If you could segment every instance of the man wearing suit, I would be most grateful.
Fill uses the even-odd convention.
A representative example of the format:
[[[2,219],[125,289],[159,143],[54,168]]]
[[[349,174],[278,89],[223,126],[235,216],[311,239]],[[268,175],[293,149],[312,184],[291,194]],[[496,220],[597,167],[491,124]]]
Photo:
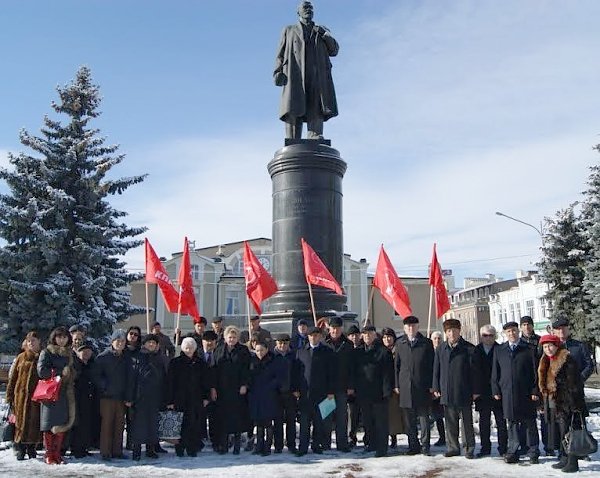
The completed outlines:
[[[376,330],[374,326],[365,326],[362,331],[364,345],[355,350],[356,377],[355,381],[357,398],[359,402],[363,416],[363,424],[365,428],[365,435],[369,437],[369,444],[365,451],[376,451],[375,457],[382,457],[387,456],[389,427],[388,418],[388,402],[393,390],[394,378],[394,369],[392,353],[376,339]]]
[[[447,451],[444,456],[451,457],[460,456],[459,431],[459,421],[462,417],[463,423],[464,439],[466,443],[465,454],[466,459],[474,459],[475,438],[474,434],[472,410],[472,401],[477,399],[480,394],[480,383],[475,361],[475,346],[461,337],[461,322],[456,319],[447,319],[443,324],[446,341],[435,350],[433,381],[432,388],[435,396],[440,398],[440,404],[443,405],[446,425],[446,433]]]
[[[211,383],[215,383],[215,378],[216,371],[214,357],[214,353],[218,338],[217,334],[211,330],[203,332],[202,339],[202,347],[197,352],[200,358],[206,362],[210,375],[210,379]],[[210,400],[206,407],[205,414],[208,420],[208,434],[206,430],[206,424],[204,424],[202,432],[203,438],[209,437],[214,450],[217,445],[216,441],[219,434],[217,428],[218,426],[216,418],[216,400],[217,398],[216,391],[213,387],[210,392]]]
[[[290,453],[296,453],[296,425],[297,401],[290,390],[291,375],[296,353],[290,349],[290,336],[285,333],[275,335],[275,346],[273,352],[275,356],[280,358],[282,365],[285,369],[286,385],[279,390],[279,406],[280,408],[278,416],[274,421],[274,443],[275,453],[281,453],[284,445],[284,423],[285,425],[285,443]]]
[[[480,433],[481,449],[477,456],[480,457],[489,456],[491,453],[491,443],[490,439],[491,431],[491,414],[493,413],[497,424],[498,446],[498,451],[501,456],[506,455],[507,445],[507,430],[501,402],[494,399],[492,393],[491,380],[493,356],[495,350],[499,345],[496,341],[496,330],[492,325],[486,324],[480,328],[480,343],[475,347],[477,364],[481,375],[481,395],[475,402],[476,411],[479,411],[480,421]]]
[[[430,438],[429,415],[431,400],[431,385],[433,377],[434,348],[431,340],[423,336],[419,331],[419,319],[414,316],[408,316],[403,319],[405,334],[398,339],[395,346],[395,388],[399,396],[399,404],[402,410],[405,425],[408,430],[409,449],[407,454],[412,455],[422,452],[425,456],[430,454]],[[419,419],[421,432],[421,440],[420,444],[417,435],[417,418]]]
[[[307,452],[310,439],[310,428],[312,423],[312,451],[317,454],[322,454],[324,439],[323,420],[318,406],[325,398],[334,399],[335,383],[334,357],[332,349],[322,343],[322,332],[318,327],[313,327],[308,330],[308,343],[304,348],[297,351],[292,374],[292,391],[299,401],[300,421],[300,429],[299,446],[296,456],[304,456]]]
[[[517,463],[519,459],[517,454],[519,447],[519,426],[523,426],[526,430],[528,453],[531,463],[536,465],[539,461],[539,438],[536,423],[536,408],[539,397],[537,381],[537,369],[536,348],[524,342],[519,339],[519,325],[515,322],[509,322],[502,326],[508,341],[495,348],[492,365],[491,386],[494,399],[502,402],[504,416],[507,422],[508,436],[508,445],[505,459],[506,463]]]

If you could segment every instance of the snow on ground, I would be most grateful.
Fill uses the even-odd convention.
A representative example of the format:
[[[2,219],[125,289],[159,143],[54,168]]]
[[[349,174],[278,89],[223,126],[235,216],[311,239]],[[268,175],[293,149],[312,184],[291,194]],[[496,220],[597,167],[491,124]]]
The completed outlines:
[[[552,469],[550,465],[556,462],[556,458],[540,457],[540,465],[507,465],[497,455],[480,459],[468,460],[463,457],[447,458],[443,457],[444,448],[432,448],[433,456],[400,456],[397,451],[390,451],[396,454],[383,458],[374,458],[373,453],[363,454],[361,446],[349,454],[340,454],[335,451],[326,452],[322,456],[311,454],[298,458],[288,453],[266,457],[258,457],[242,451],[241,455],[218,455],[205,449],[197,458],[176,458],[172,445],[163,445],[170,453],[154,460],[143,457],[135,466],[131,460],[120,460],[107,463],[101,461],[96,451],[92,457],[79,460],[67,457],[67,464],[50,466],[43,463],[41,458],[17,462],[10,448],[0,451],[0,478],[21,478],[35,476],[73,478],[77,477],[168,478],[208,476],[212,478],[225,478],[262,476],[303,478],[320,477],[345,478],[390,477],[430,478],[477,477],[521,477],[532,474],[554,477],[566,476],[560,471]],[[600,452],[596,452],[591,461],[580,461],[581,477],[600,477]],[[600,415],[594,413],[588,419],[588,427],[600,441]],[[406,436],[400,436],[398,450],[404,450],[407,446]],[[600,400],[600,391],[585,390],[591,395],[597,393]],[[432,443],[437,438],[434,426]]]

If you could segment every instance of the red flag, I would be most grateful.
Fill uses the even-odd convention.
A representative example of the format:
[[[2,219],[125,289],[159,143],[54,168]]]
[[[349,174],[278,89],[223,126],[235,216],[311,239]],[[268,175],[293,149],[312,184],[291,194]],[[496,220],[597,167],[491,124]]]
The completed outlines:
[[[438,319],[442,317],[444,313],[450,309],[450,304],[447,291],[444,282],[441,268],[437,258],[436,245],[434,242],[432,260],[430,265],[429,278],[429,284],[434,288],[435,294],[436,318]]]
[[[185,237],[184,244],[184,248],[181,266],[178,277],[179,287],[179,312],[184,315],[189,315],[193,317],[195,322],[200,320],[194,293],[188,243],[187,237]]]
[[[260,306],[262,302],[275,293],[278,289],[277,285],[271,275],[266,271],[253,252],[246,241],[244,243],[244,254],[243,258],[244,264],[244,272],[247,294],[258,314],[262,313]]]
[[[382,245],[380,251],[375,274],[373,282],[373,286],[377,287],[384,298],[400,316],[404,318],[411,315],[410,299],[407,291],[392,265]]]
[[[313,249],[309,245],[302,237],[301,241],[304,260],[304,269],[307,283],[334,290],[337,294],[342,295],[343,293],[341,288]]]
[[[178,303],[179,295],[175,288],[155,251],[147,239],[145,239],[145,257],[146,279],[146,283],[153,283],[158,285],[168,311],[172,313],[176,313],[178,308]]]

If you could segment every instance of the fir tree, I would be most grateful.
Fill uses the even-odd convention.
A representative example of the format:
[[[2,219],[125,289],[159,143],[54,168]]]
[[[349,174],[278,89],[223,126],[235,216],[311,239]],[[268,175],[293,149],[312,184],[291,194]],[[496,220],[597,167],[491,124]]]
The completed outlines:
[[[583,287],[584,273],[584,267],[588,254],[587,244],[584,237],[581,223],[575,212],[574,204],[565,209],[558,211],[554,218],[546,218],[546,226],[544,234],[544,244],[542,248],[542,258],[539,264],[542,275],[549,285],[549,290],[546,297],[552,304],[552,316],[565,314],[569,319],[573,333],[576,337],[586,340],[590,338],[587,322],[591,306]]]
[[[0,168],[0,176],[8,185],[8,193],[0,196],[0,235],[7,243],[0,251],[0,326],[3,330],[0,348],[17,350],[24,333],[33,329],[45,334],[58,325],[86,324],[92,337],[100,337],[110,332],[113,324],[140,310],[129,303],[129,294],[122,289],[139,275],[126,272],[121,256],[142,242],[135,238],[146,229],[131,227],[120,221],[127,213],[115,209],[107,202],[110,196],[123,193],[129,186],[143,181],[145,175],[110,180],[106,175],[125,158],[123,154],[117,154],[118,146],[105,144],[105,139],[90,124],[100,113],[98,109],[101,99],[98,88],[92,81],[90,70],[82,66],[71,83],[57,89],[60,101],[51,104],[56,113],[69,117],[65,123],[45,117],[40,136],[34,136],[25,131],[20,134],[21,143],[34,153],[9,154],[10,168]]]
[[[591,303],[591,308],[586,326],[588,333],[590,339],[595,346],[600,339],[600,165],[595,165],[590,168],[590,174],[587,182],[588,188],[584,193],[585,197],[582,208],[582,223],[584,231],[584,237],[587,242],[589,254],[584,269],[585,274],[584,281],[584,288],[587,300]],[[600,152],[600,145],[596,145],[595,149]]]

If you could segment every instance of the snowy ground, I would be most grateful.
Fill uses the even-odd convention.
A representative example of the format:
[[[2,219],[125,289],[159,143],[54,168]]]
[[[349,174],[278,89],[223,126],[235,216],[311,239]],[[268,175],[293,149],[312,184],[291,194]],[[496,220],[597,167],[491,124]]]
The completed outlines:
[[[209,476],[213,478],[225,477],[229,478],[263,476],[304,478],[317,477],[348,478],[387,477],[420,477],[424,478],[459,477],[521,477],[533,473],[547,477],[566,476],[561,472],[550,467],[557,459],[541,457],[539,465],[507,465],[497,456],[467,461],[464,457],[448,458],[443,457],[444,448],[432,448],[433,457],[415,456],[402,456],[397,454],[384,458],[374,458],[372,453],[364,455],[360,446],[351,454],[342,454],[332,451],[320,456],[311,454],[298,458],[287,453],[266,457],[258,457],[244,451],[240,456],[226,455],[222,456],[205,450],[196,458],[176,458],[172,446],[166,445],[170,453],[155,461],[142,456],[142,461],[135,465],[130,460],[114,461],[109,464],[100,461],[98,455],[80,460],[67,458],[67,465],[47,466],[40,459],[17,462],[10,448],[0,451],[0,478],[20,478],[33,476],[56,477],[114,477],[123,478],[132,477],[157,478]],[[600,452],[596,452],[591,461],[580,461],[581,477],[600,477]],[[600,410],[594,410],[588,421],[589,428],[600,441]],[[600,390],[586,389],[586,395],[594,401],[600,401]],[[406,436],[399,440],[399,452],[407,448]],[[437,439],[434,428],[432,443]]]

